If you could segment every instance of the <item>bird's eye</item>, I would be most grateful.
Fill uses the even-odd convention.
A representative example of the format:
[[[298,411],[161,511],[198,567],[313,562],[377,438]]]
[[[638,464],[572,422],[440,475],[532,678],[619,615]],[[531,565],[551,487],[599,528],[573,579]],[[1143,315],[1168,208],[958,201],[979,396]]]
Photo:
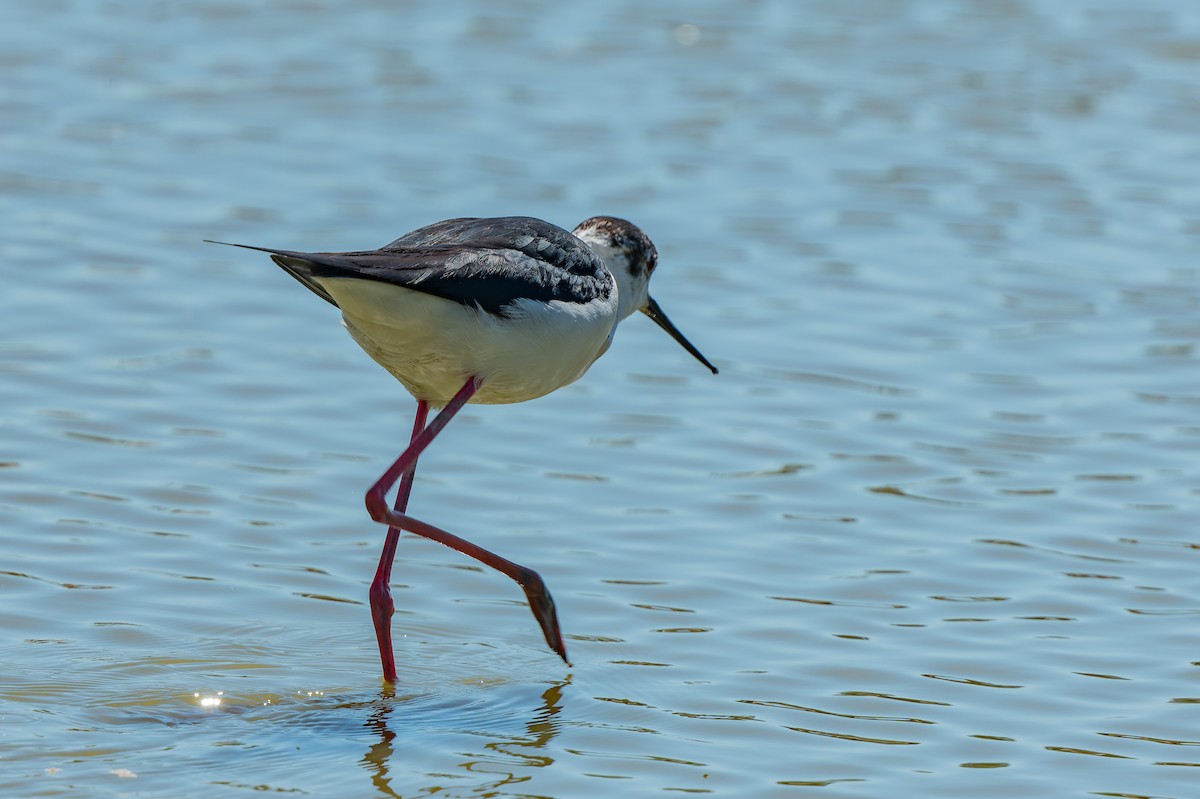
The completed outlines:
[[[652,274],[657,265],[657,255],[652,255],[645,261],[645,271],[647,275]]]

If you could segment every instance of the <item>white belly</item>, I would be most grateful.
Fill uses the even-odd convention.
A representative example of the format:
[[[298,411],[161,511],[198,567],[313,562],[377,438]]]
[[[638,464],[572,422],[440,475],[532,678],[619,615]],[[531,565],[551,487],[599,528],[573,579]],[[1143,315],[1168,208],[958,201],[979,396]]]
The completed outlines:
[[[379,281],[322,277],[319,281],[343,310],[344,324],[355,340],[373,359],[396,377],[413,396],[437,407],[445,404],[473,375],[484,381],[471,403],[496,404],[519,402],[543,396],[580,378],[609,345],[616,325],[616,292],[607,300],[582,304],[520,300],[507,319],[448,300]]]

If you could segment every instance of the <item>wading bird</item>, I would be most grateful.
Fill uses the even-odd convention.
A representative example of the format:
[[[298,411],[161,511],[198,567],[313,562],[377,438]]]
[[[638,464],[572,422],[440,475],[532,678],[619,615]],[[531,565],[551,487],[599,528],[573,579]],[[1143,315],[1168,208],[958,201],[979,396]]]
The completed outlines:
[[[348,332],[370,357],[398,379],[418,402],[409,446],[365,494],[369,517],[389,527],[369,596],[385,680],[396,682],[391,632],[392,600],[388,582],[401,529],[444,544],[503,573],[520,585],[551,649],[569,664],[551,595],[538,573],[405,513],[418,457],[465,403],[500,404],[532,400],[576,381],[610,346],[618,323],[640,309],[716,375],[718,370],[677,330],[648,293],[648,282],[657,264],[657,250],[637,226],[616,217],[598,216],[584,221],[571,232],[530,217],[466,218],[438,222],[409,233],[376,251],[313,253],[229,244],[262,252],[310,290],[339,309]],[[401,484],[393,508],[387,506],[386,495],[397,480]],[[430,407],[442,409],[427,425]]]

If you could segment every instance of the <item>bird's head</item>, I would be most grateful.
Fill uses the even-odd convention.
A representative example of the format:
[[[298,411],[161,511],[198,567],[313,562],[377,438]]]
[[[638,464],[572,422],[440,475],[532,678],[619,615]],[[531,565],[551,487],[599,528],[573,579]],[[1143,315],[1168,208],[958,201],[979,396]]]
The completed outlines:
[[[616,217],[598,216],[587,219],[571,232],[599,256],[616,281],[618,288],[618,320],[623,320],[636,311],[642,311],[715,374],[719,371],[678,331],[648,292],[649,281],[658,263],[658,252],[648,236],[634,224]]]

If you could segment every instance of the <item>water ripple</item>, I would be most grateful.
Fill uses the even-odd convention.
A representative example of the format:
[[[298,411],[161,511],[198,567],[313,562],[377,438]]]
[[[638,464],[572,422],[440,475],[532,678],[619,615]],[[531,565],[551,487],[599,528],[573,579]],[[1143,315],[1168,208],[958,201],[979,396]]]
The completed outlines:
[[[1196,12],[1191,4],[955,2],[741,3],[483,4],[192,3],[175,9],[120,1],[8,5],[1,149],[15,167],[0,175],[6,264],[0,514],[4,751],[0,795],[198,796],[270,792],[318,796],[569,797],[695,793],[773,799],[792,795],[1189,797],[1195,795],[1196,539],[1200,276],[1195,261]],[[468,407],[420,459],[412,512],[540,572],[552,589],[575,667],[553,657],[512,583],[455,553],[403,536],[395,569],[397,686],[383,688],[366,594],[385,530],[365,518],[361,495],[407,441],[413,402],[346,337],[334,310],[262,259],[203,246],[206,237],[324,250],[368,246],[442,217],[528,212],[568,226],[596,212],[624,215],[645,226],[662,254],[653,294],[723,372],[713,379],[639,314],[623,324],[609,352],[578,382],[532,404]]]

